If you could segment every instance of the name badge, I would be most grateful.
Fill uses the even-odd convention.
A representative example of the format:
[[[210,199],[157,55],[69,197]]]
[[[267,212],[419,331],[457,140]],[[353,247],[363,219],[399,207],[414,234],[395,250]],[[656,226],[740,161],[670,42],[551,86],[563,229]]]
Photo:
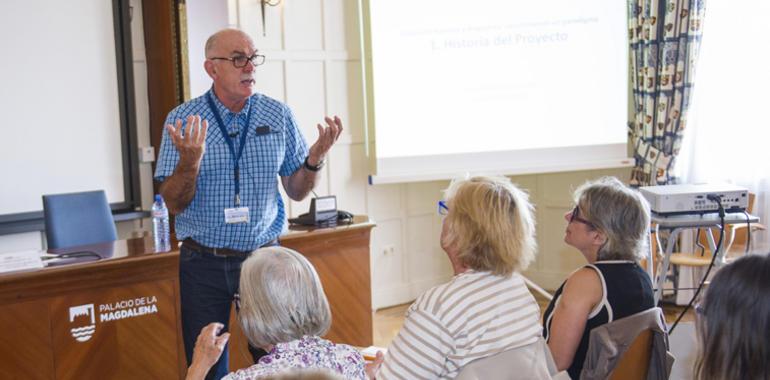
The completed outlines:
[[[245,223],[249,223],[249,211],[248,207],[239,207],[235,208],[227,208],[224,210],[225,218],[225,222],[228,224]]]

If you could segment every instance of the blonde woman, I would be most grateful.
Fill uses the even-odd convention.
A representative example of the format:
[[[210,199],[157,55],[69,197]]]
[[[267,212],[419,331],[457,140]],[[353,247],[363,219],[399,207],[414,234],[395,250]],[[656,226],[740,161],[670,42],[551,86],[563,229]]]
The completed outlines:
[[[584,184],[575,193],[575,207],[564,216],[567,223],[564,240],[568,244],[578,249],[589,264],[572,273],[557,291],[544,314],[544,335],[559,370],[567,370],[571,378],[579,379],[588,347],[590,331],[594,328],[613,321],[654,307],[651,281],[646,272],[637,263],[645,254],[647,247],[647,234],[650,224],[650,210],[647,201],[634,190],[627,187],[616,178],[607,177]]]
[[[343,344],[335,344],[320,337],[327,332],[331,324],[331,312],[319,278],[311,263],[302,255],[286,247],[275,246],[256,250],[242,265],[240,281],[240,310],[238,316],[243,331],[252,346],[264,349],[267,353],[254,365],[246,369],[240,370],[223,377],[228,380],[241,380],[261,378],[293,369],[305,368],[331,371],[348,379],[366,379],[363,357],[356,349]],[[202,379],[208,371],[217,361],[223,351],[228,338],[228,333],[220,334],[223,324],[211,323],[202,330],[196,342],[192,363],[188,371],[187,380]]]
[[[449,282],[432,288],[418,298],[408,309],[404,325],[391,345],[378,370],[370,367],[369,375],[381,379],[422,379],[455,378],[467,363],[506,351],[537,343],[541,335],[539,307],[520,274],[535,257],[536,245],[532,205],[528,201],[527,194],[512,184],[507,178],[487,177],[474,177],[467,180],[454,181],[446,193],[446,200],[439,203],[440,213],[445,214],[441,235],[441,245],[451,262],[455,275]],[[545,368],[545,364],[537,367],[532,355],[523,360],[527,362],[518,368],[516,363],[511,363],[511,371],[521,371],[521,378],[538,378],[527,374],[525,367]]]

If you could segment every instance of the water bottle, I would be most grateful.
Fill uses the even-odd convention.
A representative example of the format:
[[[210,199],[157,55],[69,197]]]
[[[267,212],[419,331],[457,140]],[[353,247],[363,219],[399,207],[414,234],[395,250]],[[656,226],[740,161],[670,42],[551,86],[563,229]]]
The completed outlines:
[[[155,201],[152,207],[152,218],[153,228],[154,246],[156,252],[167,252],[171,250],[170,243],[169,214],[166,206],[160,194],[155,194]]]

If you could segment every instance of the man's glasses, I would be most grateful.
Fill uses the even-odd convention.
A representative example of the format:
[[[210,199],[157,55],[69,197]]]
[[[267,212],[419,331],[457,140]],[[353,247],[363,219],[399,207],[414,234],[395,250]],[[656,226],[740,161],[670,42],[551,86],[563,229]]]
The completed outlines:
[[[582,223],[590,227],[595,229],[596,228],[594,224],[587,220],[579,216],[579,206],[576,205],[572,211],[571,214],[569,222],[577,222]]]
[[[242,68],[246,66],[248,62],[251,62],[253,66],[258,66],[264,63],[265,59],[265,55],[256,54],[249,57],[241,55],[235,56],[231,58],[221,57],[213,57],[208,59],[215,60],[224,60],[231,61],[235,68]]]
[[[443,201],[438,201],[438,214],[441,215],[447,215],[449,210],[447,204],[446,206],[446,202],[442,200]]]

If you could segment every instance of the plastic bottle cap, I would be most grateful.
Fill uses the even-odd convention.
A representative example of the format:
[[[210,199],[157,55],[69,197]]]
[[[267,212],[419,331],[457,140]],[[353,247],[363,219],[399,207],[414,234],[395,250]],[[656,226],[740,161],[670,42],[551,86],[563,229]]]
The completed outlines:
[[[163,200],[161,195],[160,194],[156,194],[154,200],[156,202],[162,202]]]

